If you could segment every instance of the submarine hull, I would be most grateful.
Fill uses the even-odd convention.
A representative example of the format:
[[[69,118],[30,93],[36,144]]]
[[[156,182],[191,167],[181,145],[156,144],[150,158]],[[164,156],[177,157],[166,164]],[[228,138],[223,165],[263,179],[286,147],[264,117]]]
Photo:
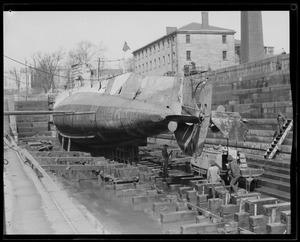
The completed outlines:
[[[66,113],[53,115],[53,120],[60,135],[64,137],[71,138],[73,142],[79,145],[93,147],[93,149],[116,146],[122,144],[131,144],[147,138],[147,137],[159,134],[168,130],[168,120],[166,120],[166,116],[174,114],[170,109],[155,105],[144,101],[125,99],[118,96],[86,92],[87,93],[77,93],[70,96],[55,107],[54,111],[65,111]]]

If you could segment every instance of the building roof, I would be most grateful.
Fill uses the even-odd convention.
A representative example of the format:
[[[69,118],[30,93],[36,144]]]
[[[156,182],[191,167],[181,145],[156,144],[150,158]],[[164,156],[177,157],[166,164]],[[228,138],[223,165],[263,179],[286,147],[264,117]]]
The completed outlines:
[[[235,39],[235,45],[241,45],[241,40],[239,40]]]
[[[113,75],[122,74],[123,72],[123,70],[121,69],[102,69],[101,71],[102,75]]]
[[[152,45],[157,42],[158,42],[163,39],[164,39],[169,36],[171,36],[177,33],[184,33],[188,31],[188,32],[193,33],[191,32],[207,34],[208,33],[220,33],[218,34],[224,33],[228,33],[233,34],[236,32],[233,30],[228,29],[212,26],[209,25],[208,28],[202,28],[202,24],[194,22],[190,23],[190,24],[183,26],[175,31],[163,36],[158,39],[155,40],[136,50],[132,52],[133,54],[138,51]]]
[[[220,31],[235,32],[234,30],[222,28],[209,25],[207,29],[206,27],[205,30],[200,23],[193,22],[189,24],[182,27],[177,30],[178,31],[184,31],[182,30],[189,31],[196,31],[209,30]]]

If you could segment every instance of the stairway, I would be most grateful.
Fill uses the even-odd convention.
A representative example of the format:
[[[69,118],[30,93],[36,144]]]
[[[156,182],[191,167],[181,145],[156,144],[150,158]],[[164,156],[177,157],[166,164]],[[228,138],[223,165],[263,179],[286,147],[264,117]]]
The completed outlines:
[[[254,191],[268,196],[275,197],[282,201],[290,201],[290,161],[278,159],[267,160],[260,157],[252,155],[247,155],[247,163],[249,167],[256,168],[262,168],[266,171],[257,179],[255,186]]]
[[[275,136],[271,144],[264,155],[264,157],[268,159],[272,159],[276,153],[276,151],[280,148],[278,147],[282,144],[286,137],[288,133],[291,129],[293,125],[293,120],[288,120],[284,123],[283,128],[283,132],[281,132]]]

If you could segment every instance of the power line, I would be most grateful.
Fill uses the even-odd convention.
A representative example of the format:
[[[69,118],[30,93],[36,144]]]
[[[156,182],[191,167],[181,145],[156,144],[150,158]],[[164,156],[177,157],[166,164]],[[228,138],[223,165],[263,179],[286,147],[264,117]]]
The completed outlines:
[[[103,59],[103,61],[99,60],[102,62],[114,62],[123,60],[125,59],[118,59],[114,60],[108,60],[104,61]]]
[[[15,62],[28,67],[30,68],[44,73],[47,74],[55,76],[64,78],[69,79],[70,77],[58,75],[56,74],[52,74],[48,72],[41,70],[21,62],[14,59],[5,55],[3,56]],[[125,59],[117,59],[115,60],[109,60],[103,61],[105,60],[100,60],[100,62],[114,62],[123,60]],[[87,79],[84,80],[93,80],[95,79],[90,79],[91,78]],[[22,83],[24,83],[23,81]]]
[[[5,55],[3,56],[15,62],[28,67],[30,68],[44,73],[47,74],[55,76],[64,78],[69,79],[69,77],[57,75],[58,74],[52,74],[48,72],[41,70],[38,69],[29,65],[23,63],[16,60]]]

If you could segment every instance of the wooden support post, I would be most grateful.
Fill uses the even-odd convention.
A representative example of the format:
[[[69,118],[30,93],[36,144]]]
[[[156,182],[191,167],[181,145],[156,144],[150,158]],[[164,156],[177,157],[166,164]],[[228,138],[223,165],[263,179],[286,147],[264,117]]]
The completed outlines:
[[[71,143],[71,139],[69,137],[68,141],[68,145],[67,152],[70,152]]]
[[[131,164],[134,164],[135,162],[135,157],[134,146],[132,146],[134,145],[130,146],[130,160]]]
[[[276,218],[276,208],[274,208],[270,211],[272,211],[271,214],[270,218],[269,223],[274,223]]]
[[[121,149],[120,154],[121,159],[120,157],[121,160],[121,163],[127,164],[127,161],[125,159],[125,149],[124,145]]]
[[[254,178],[250,177],[248,178],[246,178],[246,190],[250,193],[251,182],[252,182]]]
[[[64,148],[64,137],[62,135],[62,148]]]
[[[139,147],[138,146],[134,146],[135,153],[137,160],[137,165],[140,161],[140,160],[139,157],[140,159],[139,154]]]

